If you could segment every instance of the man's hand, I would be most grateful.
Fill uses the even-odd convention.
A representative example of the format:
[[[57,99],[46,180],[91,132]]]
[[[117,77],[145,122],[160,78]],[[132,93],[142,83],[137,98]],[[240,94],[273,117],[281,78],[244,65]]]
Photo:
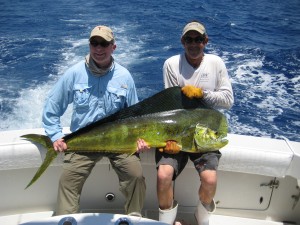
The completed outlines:
[[[60,139],[56,140],[53,144],[54,150],[57,152],[65,152],[63,151],[67,150],[67,145],[64,140],[65,139]]]
[[[166,142],[166,146],[164,148],[160,148],[159,150],[160,152],[164,152],[168,154],[175,154],[179,153],[180,149],[181,151],[181,146],[179,145],[178,144],[176,141],[170,140]]]
[[[198,88],[194,86],[190,85],[187,85],[183,87],[182,86],[181,90],[186,97],[187,95],[187,97],[192,99],[193,98],[202,98],[203,96],[203,90],[200,88]]]
[[[142,139],[138,139],[137,142],[137,153],[139,153],[149,150],[150,148],[146,142]]]

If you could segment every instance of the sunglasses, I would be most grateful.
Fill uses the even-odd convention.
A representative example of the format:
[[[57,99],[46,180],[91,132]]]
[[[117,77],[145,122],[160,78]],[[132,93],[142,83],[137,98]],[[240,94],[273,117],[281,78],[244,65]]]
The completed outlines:
[[[90,43],[93,47],[96,47],[100,45],[100,46],[104,48],[108,47],[111,43],[111,42],[104,41],[98,42],[95,40],[91,40]]]
[[[185,37],[184,38],[184,42],[188,44],[192,44],[190,43],[194,42],[198,44],[202,43],[204,42],[204,38],[202,36],[198,36],[194,38],[187,36]]]

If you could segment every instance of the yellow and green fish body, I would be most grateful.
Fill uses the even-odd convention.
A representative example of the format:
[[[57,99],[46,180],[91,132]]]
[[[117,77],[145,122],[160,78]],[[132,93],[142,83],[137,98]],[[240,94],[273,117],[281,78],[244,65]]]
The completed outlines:
[[[76,136],[66,141],[69,151],[78,151],[85,152],[100,151],[114,153],[134,153],[136,150],[136,141],[140,138],[144,139],[150,147],[161,148],[165,148],[167,140],[175,140],[181,147],[181,151],[192,152],[199,152],[216,150],[227,144],[227,141],[223,139],[227,133],[227,125],[226,118],[220,112],[209,109],[181,109],[150,114],[138,117],[129,118],[104,124],[102,126],[96,127],[78,137]],[[194,141],[195,136],[197,140]]]
[[[65,139],[68,147],[67,151],[74,152],[97,152],[124,153],[133,154],[136,150],[136,142],[140,137],[148,143],[149,147],[158,148],[164,148],[167,141],[171,140],[176,141],[181,151],[196,153],[196,152],[213,151],[225,146],[228,142],[225,138],[227,134],[227,121],[224,115],[216,110],[196,108],[197,109],[180,109],[156,113],[135,117],[131,117],[101,124],[83,132],[79,132]],[[40,144],[48,149],[45,160],[32,179],[26,188],[36,181],[51,163],[57,155],[53,148],[51,140],[47,136],[34,134],[29,134],[21,136],[31,141]]]

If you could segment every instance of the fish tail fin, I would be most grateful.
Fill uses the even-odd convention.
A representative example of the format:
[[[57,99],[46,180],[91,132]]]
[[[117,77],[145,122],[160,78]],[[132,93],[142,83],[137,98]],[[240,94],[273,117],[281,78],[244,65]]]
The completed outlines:
[[[55,151],[54,151],[52,142],[51,142],[50,138],[44,135],[32,134],[28,134],[26,135],[20,136],[32,142],[40,144],[46,148],[47,150],[46,156],[42,164],[39,168],[34,176],[25,189],[26,189],[34,183],[43,173],[48,167],[51,163],[57,156],[57,152]]]

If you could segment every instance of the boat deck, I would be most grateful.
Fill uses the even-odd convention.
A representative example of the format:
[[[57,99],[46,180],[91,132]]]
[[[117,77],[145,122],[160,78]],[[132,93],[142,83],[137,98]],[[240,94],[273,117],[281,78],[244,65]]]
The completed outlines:
[[[40,224],[51,225],[62,225],[61,221],[66,220],[76,220],[76,223],[73,223],[73,225],[92,225],[96,224],[107,225],[114,225],[124,224],[126,223],[118,223],[119,218],[129,218],[132,224],[150,225],[151,224],[160,225],[165,224],[154,220],[155,218],[148,217],[148,218],[143,217],[142,219],[138,217],[128,216],[116,213],[117,214],[106,213],[108,212],[98,213],[92,213],[76,214],[61,216],[51,217],[54,211],[49,211],[45,212],[33,213],[14,215],[4,217],[0,217],[0,224],[7,225],[36,225]],[[295,223],[283,222],[276,222],[269,220],[262,220],[250,218],[239,217],[220,215],[212,214],[210,220],[210,225],[295,225]],[[196,221],[192,213],[178,213],[177,220],[183,225],[197,225]],[[153,211],[149,211],[148,214],[151,215],[157,215],[158,212]]]

